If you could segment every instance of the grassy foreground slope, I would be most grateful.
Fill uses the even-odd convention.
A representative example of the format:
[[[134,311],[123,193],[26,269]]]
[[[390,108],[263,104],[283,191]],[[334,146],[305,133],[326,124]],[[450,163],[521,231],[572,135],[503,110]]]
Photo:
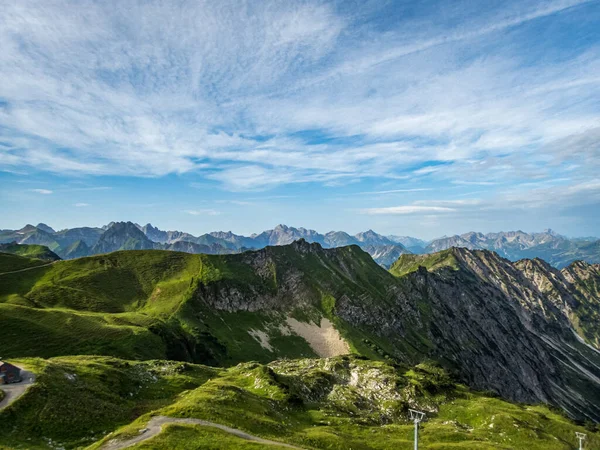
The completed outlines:
[[[49,359],[24,359],[16,362],[38,372],[38,382],[22,398],[0,413],[0,447],[36,449],[57,448],[81,448],[98,449],[112,439],[124,440],[137,435],[153,415],[197,418],[233,427],[257,436],[310,449],[375,449],[410,448],[413,429],[407,418],[407,408],[414,407],[427,411],[429,419],[421,426],[421,449],[505,449],[560,450],[574,449],[574,431],[587,432],[589,449],[600,444],[598,433],[575,424],[562,415],[543,406],[516,405],[468,389],[450,379],[441,368],[428,364],[407,368],[351,357],[281,361],[265,365],[248,362],[225,370],[180,362],[156,361],[135,362],[105,357],[62,357]],[[169,425],[161,434],[132,448],[157,449],[236,449],[261,448],[219,430],[195,425]]]

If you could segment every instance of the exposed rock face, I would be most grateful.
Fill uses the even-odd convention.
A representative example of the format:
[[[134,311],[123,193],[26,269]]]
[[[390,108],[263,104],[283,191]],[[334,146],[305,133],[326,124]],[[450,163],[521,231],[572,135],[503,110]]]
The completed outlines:
[[[42,230],[36,228],[32,230],[27,230],[23,236],[18,241],[18,243],[23,244],[27,244],[44,245],[50,248],[54,248],[58,247],[58,244],[52,235]]]
[[[438,239],[433,241],[424,249],[424,253],[433,253],[445,250],[454,247],[458,247],[472,249],[482,248],[479,244],[462,236],[456,235],[455,236]]]
[[[523,273],[561,312],[570,322],[579,335],[596,348],[600,349],[600,264],[592,265],[582,261],[577,261],[560,271],[554,268],[541,259],[519,261],[515,264]]]
[[[561,285],[562,274],[541,261],[524,261],[514,265],[492,252],[452,249],[451,253],[456,262],[456,268],[444,267],[428,272],[422,268],[401,278],[407,285],[406,295],[413,295],[421,289],[423,293],[420,301],[427,300],[427,306],[421,309],[424,327],[433,345],[431,351],[436,357],[450,361],[472,387],[495,390],[508,399],[520,401],[540,401],[558,404],[574,415],[584,414],[598,421],[600,410],[595,404],[600,393],[600,380],[596,375],[600,369],[600,352],[581,343],[575,336],[565,302],[579,294],[573,286]],[[555,294],[555,290],[563,294],[563,300]]]
[[[424,396],[419,395],[420,389],[398,374],[392,367],[377,362],[360,360],[350,357],[339,357],[324,359],[305,359],[273,362],[269,366],[276,374],[285,376],[290,391],[308,404],[321,404],[321,410],[330,411],[337,415],[341,412],[351,411],[351,416],[364,420],[368,418],[371,423],[388,423],[405,415],[406,408],[412,407],[429,412],[436,412],[439,408],[431,399],[425,400]],[[415,376],[421,378],[423,373],[436,378],[439,384],[427,386],[428,394],[442,395],[452,389],[453,384],[444,372],[437,368],[423,365],[415,368]],[[430,375],[426,370],[432,371]]]

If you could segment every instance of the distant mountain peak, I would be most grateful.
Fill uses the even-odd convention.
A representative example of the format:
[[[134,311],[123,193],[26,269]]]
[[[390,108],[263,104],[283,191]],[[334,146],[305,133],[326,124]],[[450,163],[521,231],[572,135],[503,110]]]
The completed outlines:
[[[17,231],[20,233],[23,233],[32,232],[36,230],[38,228],[30,224],[26,224],[26,226]]]
[[[37,228],[48,233],[53,234],[57,232],[52,228],[44,223],[37,223],[39,224],[35,227]]]

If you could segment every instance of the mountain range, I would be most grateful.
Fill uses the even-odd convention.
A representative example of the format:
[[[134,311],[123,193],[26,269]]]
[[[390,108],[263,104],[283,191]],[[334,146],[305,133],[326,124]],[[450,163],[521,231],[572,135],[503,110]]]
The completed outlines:
[[[44,245],[63,259],[69,259],[120,250],[137,249],[159,249],[211,254],[228,254],[275,245],[286,245],[300,239],[320,244],[323,248],[332,248],[350,245],[357,245],[369,253],[378,263],[387,268],[402,254],[409,253],[419,254],[432,253],[454,247],[491,250],[512,261],[527,258],[542,258],[559,269],[577,260],[584,260],[590,263],[600,263],[600,240],[591,237],[583,238],[568,238],[551,230],[535,233],[519,231],[491,233],[486,234],[473,232],[427,241],[407,236],[382,235],[370,230],[352,235],[342,231],[332,231],[322,234],[312,230],[279,225],[273,229],[248,236],[237,235],[231,232],[216,231],[197,236],[181,231],[163,231],[149,224],[143,226],[130,222],[112,222],[102,227],[82,227],[56,231],[46,224],[28,225],[18,230],[0,230],[0,243],[11,243]]]

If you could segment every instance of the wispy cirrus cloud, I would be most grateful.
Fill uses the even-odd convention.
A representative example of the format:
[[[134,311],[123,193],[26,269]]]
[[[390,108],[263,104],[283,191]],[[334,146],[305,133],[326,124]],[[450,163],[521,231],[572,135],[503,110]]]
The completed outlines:
[[[283,184],[308,182],[345,184],[359,177],[395,179],[400,172],[427,175],[448,170],[434,167],[411,169],[422,161],[453,161],[457,167],[441,177],[456,182],[483,183],[469,167],[474,160],[488,160],[493,166],[519,166],[524,171],[539,170],[544,158],[529,168],[503,156],[509,153],[552,152],[550,142],[565,142],[597,125],[598,110],[587,100],[600,92],[599,78],[588,75],[599,71],[598,47],[589,46],[555,60],[529,64],[517,44],[526,35],[526,27],[540,20],[558,21],[594,9],[594,0],[545,1],[514,2],[480,11],[468,4],[418,10],[419,19],[400,17],[399,27],[383,32],[362,22],[365,14],[386,15],[385,6],[371,6],[369,11],[343,9],[325,2],[218,4],[191,2],[177,5],[154,2],[132,7],[123,23],[124,5],[118,2],[44,4],[23,2],[7,6],[0,21],[0,120],[3,145],[0,161],[3,170],[35,169],[65,174],[155,176],[193,172],[233,190],[269,189]],[[317,129],[326,137],[318,143],[297,133]],[[488,58],[486,49],[498,42],[505,46]],[[446,24],[434,12],[454,18]],[[558,151],[567,160],[574,155]]]
[[[374,208],[367,208],[360,211],[362,214],[373,215],[406,215],[427,213],[425,214],[439,213],[456,212],[455,208],[444,207],[440,206],[407,205],[400,205],[402,206],[397,206]]]
[[[45,189],[30,189],[30,192],[33,192],[44,195],[48,195],[53,194],[53,190]]]
[[[213,209],[187,209],[189,210],[185,210],[182,212],[195,216],[200,216],[204,215],[209,216],[217,216],[221,214],[221,212]]]

